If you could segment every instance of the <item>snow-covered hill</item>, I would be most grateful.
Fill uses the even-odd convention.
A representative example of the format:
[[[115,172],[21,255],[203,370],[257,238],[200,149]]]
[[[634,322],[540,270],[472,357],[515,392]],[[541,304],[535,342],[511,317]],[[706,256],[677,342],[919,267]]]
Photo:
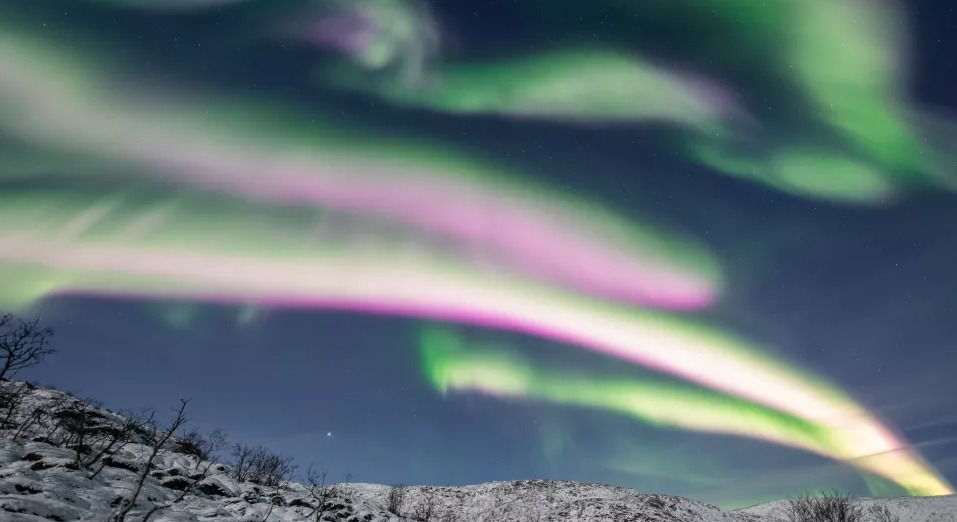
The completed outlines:
[[[957,495],[948,495],[933,497],[912,497],[875,499],[863,498],[854,500],[863,507],[865,514],[872,505],[885,506],[892,515],[899,517],[900,522],[957,522]],[[750,514],[759,516],[770,521],[785,520],[783,512],[786,501],[779,501],[743,509],[737,512]]]
[[[136,427],[122,443],[107,444],[120,434],[126,418],[53,390],[24,386],[16,382],[0,384],[0,413],[0,520],[12,522],[71,521],[106,522],[143,477],[143,487],[126,521],[140,521],[152,508],[151,522],[219,521],[226,522],[285,522],[315,520],[338,522],[766,522],[778,521],[779,503],[728,512],[693,500],[645,493],[613,486],[557,481],[527,481],[498,482],[464,487],[410,487],[397,490],[389,486],[353,483],[318,488],[289,481],[272,487],[236,479],[233,466],[205,461],[187,452],[175,438],[162,445],[146,475],[142,474],[157,439],[156,433]],[[957,496],[918,499],[861,500],[865,503],[884,502],[906,522],[957,522]],[[78,423],[84,425],[85,438],[79,441],[75,435]],[[24,391],[11,402],[13,388]],[[85,412],[79,420],[76,411]]]

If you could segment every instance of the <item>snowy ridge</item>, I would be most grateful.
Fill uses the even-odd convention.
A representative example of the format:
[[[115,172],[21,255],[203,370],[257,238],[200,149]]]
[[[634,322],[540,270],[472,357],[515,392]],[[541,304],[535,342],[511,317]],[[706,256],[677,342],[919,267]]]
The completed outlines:
[[[866,498],[855,499],[855,502],[862,506],[866,512],[873,505],[886,506],[892,514],[900,517],[900,522],[957,522],[957,495],[947,495],[932,497],[916,497],[882,498],[878,499]],[[778,501],[742,509],[737,512],[760,516],[762,520],[776,521],[781,520],[786,520],[782,511],[787,501]]]
[[[780,502],[730,512],[685,498],[648,494],[620,487],[562,481],[524,480],[459,487],[414,486],[400,489],[403,495],[396,514],[393,487],[359,483],[330,485],[319,499],[306,485],[290,482],[271,487],[235,480],[232,466],[202,460],[184,452],[174,439],[159,452],[144,480],[142,491],[126,521],[139,521],[155,506],[165,506],[150,517],[151,522],[296,522],[316,519],[328,522],[770,522],[780,521]],[[78,465],[76,445],[65,444],[55,422],[81,401],[60,392],[14,382],[0,383],[0,392],[16,387],[26,391],[12,408],[0,398],[0,520],[12,522],[73,521],[107,522],[115,507],[134,490],[157,434],[137,431],[127,444],[116,445],[93,462],[91,456]],[[904,522],[957,522],[957,495],[930,498],[860,499],[860,503],[884,503]],[[92,433],[109,434],[124,422],[122,416],[90,405],[90,415],[84,419]],[[96,455],[96,447],[80,449],[88,455]]]
[[[746,522],[763,520],[751,514],[721,512],[719,508],[684,498],[642,493],[630,489],[607,485],[545,480],[520,480],[507,482],[496,482],[464,487],[441,487],[419,486],[407,488],[404,514],[415,520],[417,514],[432,498],[436,504],[437,521],[446,522],[446,510],[458,514],[452,520],[463,522],[543,522],[547,521],[684,522]],[[386,505],[390,487],[370,484],[351,484],[358,497],[377,505]]]

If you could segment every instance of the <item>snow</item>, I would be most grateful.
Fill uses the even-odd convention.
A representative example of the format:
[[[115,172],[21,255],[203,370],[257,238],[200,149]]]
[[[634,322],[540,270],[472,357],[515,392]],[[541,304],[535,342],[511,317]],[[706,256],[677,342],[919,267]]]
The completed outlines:
[[[910,497],[874,499],[870,498],[859,498],[854,501],[861,505],[865,511],[873,505],[882,505],[887,507],[891,514],[900,517],[900,522],[957,522],[957,495],[948,495],[932,497]],[[779,501],[747,508],[739,511],[741,513],[751,514],[760,516],[769,521],[786,521],[782,512],[785,501]]]
[[[409,486],[399,517],[387,511],[390,486],[360,483],[340,484],[327,501],[322,520],[329,522],[413,522],[431,500],[434,506],[431,522],[780,522],[782,501],[729,512],[686,498],[649,494],[614,486],[559,481],[521,480],[460,487]],[[107,521],[115,506],[134,489],[138,475],[151,448],[141,443],[148,441],[142,437],[115,452],[99,474],[94,473],[103,461],[78,469],[74,450],[58,447],[48,441],[50,426],[35,424],[13,436],[33,411],[77,400],[55,390],[37,388],[30,390],[13,415],[6,419],[6,408],[0,405],[0,520],[12,522],[70,521]],[[230,466],[199,461],[196,457],[179,452],[174,444],[159,453],[128,521],[139,521],[152,506],[172,504],[149,519],[155,522],[261,522],[305,522],[309,504],[315,504],[304,485],[293,482],[275,490],[250,483],[238,483],[230,476]],[[858,499],[865,507],[877,503],[885,505],[904,522],[957,522],[957,495],[925,498]],[[98,408],[95,416],[99,424],[119,423],[122,417]],[[181,502],[173,502],[190,483],[193,487]],[[6,390],[21,383],[0,383]]]

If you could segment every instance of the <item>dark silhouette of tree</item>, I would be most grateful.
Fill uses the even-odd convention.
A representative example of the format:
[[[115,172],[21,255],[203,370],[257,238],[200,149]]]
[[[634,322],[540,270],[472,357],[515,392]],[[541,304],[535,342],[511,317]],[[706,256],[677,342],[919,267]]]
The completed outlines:
[[[197,457],[201,461],[207,461],[211,459],[228,446],[228,439],[225,433],[220,430],[215,430],[206,434],[194,429],[187,432],[180,437],[176,443],[180,448],[183,453]]]
[[[435,492],[432,490],[423,490],[422,492],[424,497],[416,506],[412,514],[411,518],[417,522],[431,522],[437,510],[437,502]]]
[[[320,522],[323,516],[330,508],[332,499],[343,494],[341,487],[337,484],[327,485],[327,470],[323,469],[317,469],[312,466],[310,466],[307,472],[306,481],[306,488],[308,496],[308,504],[309,510],[303,513],[305,518],[314,522]]]
[[[900,522],[900,517],[892,513],[887,506],[879,505],[873,505],[866,511],[871,519],[871,522]]]
[[[850,497],[836,491],[826,491],[816,495],[806,494],[797,498],[790,499],[785,506],[785,512],[788,522],[864,522],[863,509],[854,503]]]
[[[19,370],[38,365],[49,355],[56,352],[49,344],[49,340],[53,335],[53,330],[46,327],[40,327],[39,320],[25,321],[10,314],[0,314],[0,381],[11,379]]]
[[[393,485],[389,491],[387,499],[387,510],[391,513],[401,517],[401,512],[405,502],[406,492],[406,487],[402,485]]]
[[[160,451],[186,421],[185,410],[189,400],[182,400],[176,416],[166,429],[161,431],[155,425],[151,426],[154,437],[151,451],[140,472],[135,487],[129,496],[123,499],[110,516],[109,522],[124,522],[136,503],[153,463]],[[156,505],[144,515],[142,522],[146,521],[158,511],[169,507],[173,504]]]
[[[253,446],[236,443],[233,447],[232,454],[233,478],[239,482],[248,481],[269,488],[274,488],[289,480],[296,468],[293,458],[279,455],[271,452],[263,446]]]

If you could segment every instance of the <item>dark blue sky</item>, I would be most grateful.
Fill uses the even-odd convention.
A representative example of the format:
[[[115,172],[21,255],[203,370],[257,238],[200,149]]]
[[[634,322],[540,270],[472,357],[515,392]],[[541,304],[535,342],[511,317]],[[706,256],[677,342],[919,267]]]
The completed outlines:
[[[892,425],[899,429],[951,483],[957,483],[957,238],[957,195],[923,188],[894,206],[862,207],[801,198],[717,174],[683,160],[671,147],[674,140],[667,129],[562,127],[483,118],[452,118],[424,113],[408,114],[360,96],[321,91],[306,79],[315,53],[295,46],[245,41],[229,59],[212,60],[221,49],[200,54],[194,44],[216,45],[216,35],[244,35],[256,18],[244,10],[227,8],[175,15],[123,10],[93,2],[70,2],[69,15],[58,15],[62,2],[40,7],[17,1],[18,9],[70,31],[101,31],[142,69],[167,79],[191,79],[238,93],[291,100],[306,109],[319,95],[341,107],[343,116],[386,129],[436,139],[450,136],[483,155],[509,158],[550,184],[600,199],[611,207],[691,233],[710,247],[728,271],[727,293],[715,308],[699,313],[701,319],[748,337],[786,359],[833,380]],[[464,394],[442,397],[427,384],[420,368],[416,341],[421,322],[341,312],[269,309],[245,323],[233,307],[73,297],[46,300],[38,309],[56,332],[57,356],[22,376],[101,400],[110,408],[171,407],[188,397],[195,427],[223,429],[240,441],[264,444],[309,463],[327,466],[334,477],[384,483],[461,484],[536,477],[606,482],[735,506],[807,489],[835,486],[863,494],[866,485],[852,469],[804,453],[748,440],[651,428],[614,415],[532,402],[508,401]],[[556,18],[535,26],[536,12],[517,9],[518,2],[465,2],[437,7],[438,18],[456,29],[452,43],[462,56],[494,56],[511,47],[537,48],[606,26],[607,41],[643,45],[667,59],[694,55],[696,40],[680,33],[628,37],[631,25],[613,17]],[[909,88],[914,102],[945,119],[957,113],[957,17],[946,1],[910,5],[913,75]],[[508,333],[469,329],[469,336],[512,343],[536,359],[599,367],[614,362],[570,347]],[[626,473],[608,463],[627,454],[657,475]],[[768,90],[760,71],[750,70],[750,81]]]

